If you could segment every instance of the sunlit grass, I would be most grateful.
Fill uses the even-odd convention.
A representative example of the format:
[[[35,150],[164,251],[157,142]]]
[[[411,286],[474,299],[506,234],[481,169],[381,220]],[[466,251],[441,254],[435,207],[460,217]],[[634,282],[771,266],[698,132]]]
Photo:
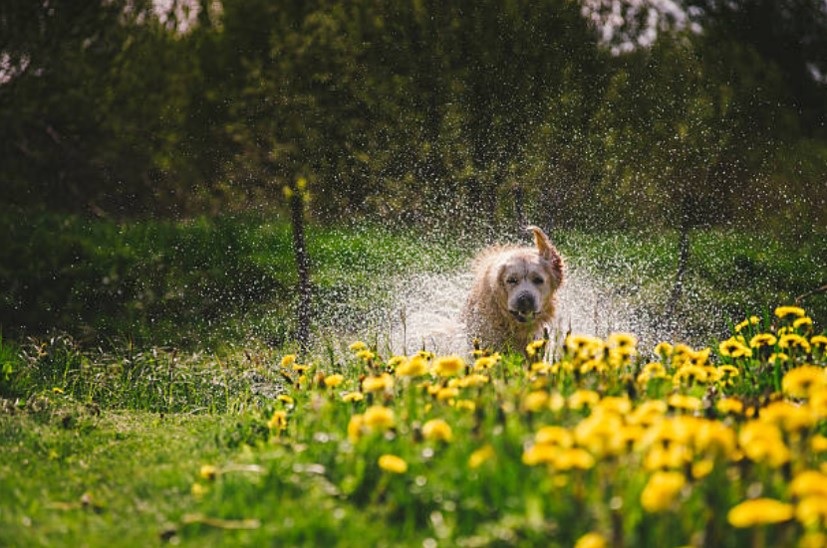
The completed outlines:
[[[283,534],[298,542],[312,542],[318,532],[302,518],[281,510],[279,501],[312,491],[326,518],[345,523],[356,513],[374,520],[384,542],[414,544],[433,541],[460,544],[520,543],[571,546],[581,539],[633,545],[717,545],[820,543],[824,540],[827,494],[819,485],[827,481],[827,373],[827,338],[815,332],[803,309],[778,308],[772,317],[739,323],[731,338],[704,349],[664,342],[656,348],[638,348],[633,334],[616,334],[604,339],[572,335],[543,362],[542,348],[533,348],[535,359],[478,352],[468,356],[435,356],[425,351],[409,356],[383,356],[360,341],[351,345],[350,356],[332,367],[312,359],[300,364],[290,355],[276,366],[291,383],[286,396],[271,401],[259,416],[270,432],[240,460],[262,467],[254,479],[233,470],[238,463],[210,463],[223,472],[195,480],[196,512],[219,519],[253,519],[257,525],[242,538],[262,540]],[[228,535],[221,527],[204,527],[203,520],[197,528],[184,524],[179,533],[187,540]]]

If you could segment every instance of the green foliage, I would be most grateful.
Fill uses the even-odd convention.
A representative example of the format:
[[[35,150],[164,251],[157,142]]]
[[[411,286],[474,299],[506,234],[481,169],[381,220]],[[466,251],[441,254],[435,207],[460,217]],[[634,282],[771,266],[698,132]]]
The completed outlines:
[[[488,0],[468,6],[453,2],[278,2],[225,0],[219,9],[203,1],[188,28],[147,2],[94,2],[74,11],[15,0],[1,11],[5,81],[0,87],[0,175],[8,186],[2,203],[113,216],[181,215],[282,207],[281,186],[300,175],[310,179],[315,218],[330,221],[360,215],[422,223],[439,218],[486,225],[530,219],[545,225],[588,227],[783,225],[789,216],[822,214],[825,141],[820,121],[827,96],[818,82],[827,17],[819,2],[685,2],[703,7],[689,16],[704,32],[660,30],[653,45],[612,56],[574,2],[558,0],[499,2]]]
[[[1,274],[7,289],[0,298],[0,317],[8,333],[43,333],[50,329],[70,329],[75,335],[97,339],[113,335],[131,337],[140,346],[143,340],[158,344],[199,340],[210,331],[208,326],[270,299],[285,300],[295,276],[290,252],[288,227],[280,225],[270,230],[255,223],[225,219],[197,219],[189,222],[151,221],[124,224],[91,220],[73,216],[39,215],[22,222],[14,215],[2,215],[2,248],[0,252]]]

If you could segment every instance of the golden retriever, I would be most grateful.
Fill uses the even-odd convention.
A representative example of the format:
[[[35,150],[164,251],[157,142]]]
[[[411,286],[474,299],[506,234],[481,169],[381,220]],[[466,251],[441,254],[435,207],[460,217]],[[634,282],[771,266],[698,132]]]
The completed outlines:
[[[564,278],[564,264],[562,258],[545,233],[537,226],[530,226],[525,229],[533,234],[536,247],[527,247],[511,245],[489,247],[481,252],[473,262],[474,280],[462,314],[469,337],[478,339],[483,347],[523,351],[530,342],[543,336],[544,329],[555,313],[555,295]]]

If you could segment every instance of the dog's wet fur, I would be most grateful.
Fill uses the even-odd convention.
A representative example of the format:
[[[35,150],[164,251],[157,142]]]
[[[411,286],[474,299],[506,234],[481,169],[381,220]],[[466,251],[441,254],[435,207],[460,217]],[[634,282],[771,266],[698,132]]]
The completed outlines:
[[[526,230],[534,234],[535,247],[509,245],[493,246],[482,251],[473,262],[474,280],[462,315],[470,338],[478,340],[482,347],[503,350],[523,351],[530,342],[541,337],[555,313],[555,296],[564,279],[564,263],[562,257],[544,232],[536,226],[529,226]]]

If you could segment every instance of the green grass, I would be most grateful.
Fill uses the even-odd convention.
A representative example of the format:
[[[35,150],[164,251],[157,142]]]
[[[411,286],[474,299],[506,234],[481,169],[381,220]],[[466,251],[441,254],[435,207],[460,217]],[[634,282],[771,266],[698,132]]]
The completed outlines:
[[[280,219],[264,221],[255,217],[118,223],[70,216],[34,215],[22,222],[17,216],[0,214],[0,284],[7,289],[0,293],[0,325],[7,336],[19,338],[65,331],[85,343],[100,344],[113,339],[128,339],[137,347],[168,345],[192,349],[217,348],[255,335],[281,346],[294,330],[292,313],[296,280],[290,226]],[[354,309],[376,306],[378,283],[414,267],[447,268],[458,264],[460,253],[422,242],[415,233],[383,230],[374,227],[346,230],[312,226],[307,232],[317,304],[351,295]]]
[[[229,415],[161,415],[143,412],[101,412],[98,408],[41,400],[25,410],[0,415],[0,434],[4,440],[0,450],[0,543],[4,546],[55,546],[103,545],[140,546],[157,545],[165,531],[192,507],[192,499],[189,490],[201,464],[226,459],[237,452],[237,447],[221,443],[224,432],[231,430],[238,419]]]
[[[519,356],[507,356],[484,387],[463,390],[457,398],[476,402],[473,413],[434,399],[420,383],[401,379],[387,393],[345,405],[340,393],[358,389],[359,378],[392,369],[384,355],[370,364],[338,351],[352,341],[332,334],[314,346],[305,377],[278,362],[292,349],[294,269],[289,227],[281,221],[248,218],[118,223],[39,215],[22,224],[0,215],[0,280],[8,290],[0,294],[0,431],[0,545],[155,545],[169,540],[189,545],[377,545],[468,544],[572,546],[583,533],[621,534],[628,545],[702,542],[735,545],[758,541],[750,530],[735,530],[726,523],[727,509],[754,493],[789,501],[791,474],[824,464],[824,456],[796,447],[796,465],[780,470],[761,463],[717,464],[708,479],[690,479],[677,507],[656,515],[643,512],[638,501],[651,473],[641,470],[642,453],[630,453],[581,472],[560,475],[521,462],[537,428],[548,423],[574,430],[590,413],[582,410],[528,412],[524,407],[527,394],[538,389],[568,397],[578,389],[593,390],[602,397],[628,394],[635,403],[669,397],[673,384],[655,381],[642,388],[629,383],[653,356],[647,347],[621,376],[557,376],[538,383]],[[772,236],[710,230],[694,232],[681,320],[705,326],[715,365],[735,363],[742,374],[738,384],[711,388],[704,384],[682,386],[676,392],[714,402],[729,394],[756,410],[777,400],[783,372],[797,364],[770,366],[765,353],[744,364],[716,354],[727,325],[710,334],[708,316],[737,322],[750,313],[771,317],[771,309],[823,284],[827,253],[816,238],[790,244]],[[472,252],[466,239],[369,227],[312,227],[307,234],[313,269],[316,329],[331,325],[376,341],[376,327],[360,320],[386,305],[390,288],[407,274],[462,269]],[[619,300],[662,320],[677,262],[677,234],[598,234],[559,231],[553,237],[571,266],[591,276]],[[398,425],[390,432],[348,440],[350,417],[379,402],[395,409]],[[450,444],[423,440],[422,427],[431,418],[443,418],[454,428]],[[764,533],[769,544],[803,537],[803,527],[792,521]],[[377,458],[386,452],[407,460],[409,471],[399,477],[378,469]],[[824,293],[814,293],[803,302],[821,332],[827,312]],[[473,471],[467,466],[471,453],[489,444],[497,458]],[[726,417],[706,408],[705,413],[739,431],[747,422],[747,416]],[[280,433],[268,424],[276,411],[286,412],[288,428]],[[344,373],[343,386],[325,389],[320,377]],[[826,434],[823,417],[798,436]],[[215,466],[218,475],[200,474],[204,464]],[[345,311],[334,319],[329,314],[333,304]],[[823,366],[823,353],[805,359]]]

